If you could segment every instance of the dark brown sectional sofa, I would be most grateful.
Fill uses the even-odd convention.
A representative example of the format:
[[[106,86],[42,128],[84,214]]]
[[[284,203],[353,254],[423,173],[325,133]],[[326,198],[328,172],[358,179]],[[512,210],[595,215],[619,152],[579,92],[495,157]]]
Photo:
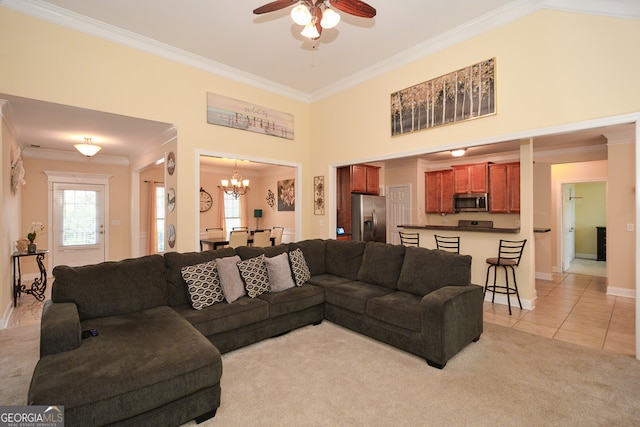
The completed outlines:
[[[471,342],[479,339],[483,329],[482,312],[483,288],[470,283],[471,257],[435,250],[378,243],[314,239],[266,248],[242,248],[188,253],[169,253],[81,267],[55,267],[51,301],[46,301],[42,318],[40,358],[33,375],[28,398],[29,405],[64,405],[66,425],[154,425],[178,425],[193,419],[199,422],[214,416],[220,402],[221,354],[325,319],[425,358],[431,366],[443,368],[449,359]],[[302,251],[310,277],[305,283],[281,291],[241,297],[231,303],[221,301],[200,310],[193,309],[182,268],[237,255],[243,260],[253,260],[262,255],[269,258],[298,249]]]

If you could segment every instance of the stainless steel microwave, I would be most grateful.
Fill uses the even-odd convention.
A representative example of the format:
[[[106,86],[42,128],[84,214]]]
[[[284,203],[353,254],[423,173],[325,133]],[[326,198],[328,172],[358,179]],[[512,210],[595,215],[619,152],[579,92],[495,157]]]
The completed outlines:
[[[478,194],[454,194],[454,208],[455,212],[488,212],[488,193],[480,193]]]

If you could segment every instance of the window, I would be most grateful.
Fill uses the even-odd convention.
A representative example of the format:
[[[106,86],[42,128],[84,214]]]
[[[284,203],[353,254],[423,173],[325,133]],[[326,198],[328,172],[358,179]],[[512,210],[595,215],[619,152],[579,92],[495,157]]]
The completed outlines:
[[[240,198],[236,198],[232,195],[228,195],[225,192],[224,197],[225,223],[227,232],[233,230],[233,227],[241,227],[241,203]]]
[[[156,212],[155,217],[156,225],[155,229],[157,238],[157,253],[164,253],[164,240],[165,218],[164,193],[164,186],[156,186]]]
[[[82,190],[64,189],[57,193],[61,221],[60,246],[64,247],[81,246],[89,246],[99,244],[98,228],[100,227],[98,217],[98,191],[92,190]]]

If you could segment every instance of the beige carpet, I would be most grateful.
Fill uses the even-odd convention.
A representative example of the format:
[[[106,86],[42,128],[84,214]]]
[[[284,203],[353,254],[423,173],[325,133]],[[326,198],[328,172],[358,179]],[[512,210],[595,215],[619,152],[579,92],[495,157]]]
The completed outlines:
[[[321,325],[306,327],[277,338],[266,340],[223,356],[222,403],[215,418],[201,425],[208,426],[432,426],[624,426],[637,425],[640,419],[640,362],[631,358],[588,349],[489,324],[479,342],[470,344],[441,370],[431,368],[422,359],[365,337],[325,321]],[[0,404],[23,404],[37,353],[37,327],[24,327],[0,332],[2,388],[0,392]]]
[[[603,277],[607,277],[606,270],[606,261],[598,261],[578,258],[574,258],[571,262],[569,267],[566,271],[567,273],[578,274],[582,274]]]

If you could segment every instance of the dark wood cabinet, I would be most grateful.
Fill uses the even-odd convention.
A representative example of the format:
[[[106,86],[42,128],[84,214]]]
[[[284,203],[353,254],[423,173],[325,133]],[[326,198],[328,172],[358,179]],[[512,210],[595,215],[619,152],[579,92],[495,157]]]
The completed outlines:
[[[435,171],[425,172],[425,213],[454,213],[453,199],[454,189],[454,177],[453,170],[444,170],[440,171]]]
[[[368,194],[379,195],[379,167],[367,165],[350,165],[351,192]]]
[[[483,193],[487,193],[489,189],[488,167],[489,163],[480,163],[461,165],[456,165],[452,166],[454,178],[454,193],[457,194]]]
[[[511,162],[513,163],[491,164],[488,166],[489,172],[489,211],[492,213],[520,213],[520,162]]]
[[[606,227],[596,227],[597,231],[597,261],[606,261]]]

